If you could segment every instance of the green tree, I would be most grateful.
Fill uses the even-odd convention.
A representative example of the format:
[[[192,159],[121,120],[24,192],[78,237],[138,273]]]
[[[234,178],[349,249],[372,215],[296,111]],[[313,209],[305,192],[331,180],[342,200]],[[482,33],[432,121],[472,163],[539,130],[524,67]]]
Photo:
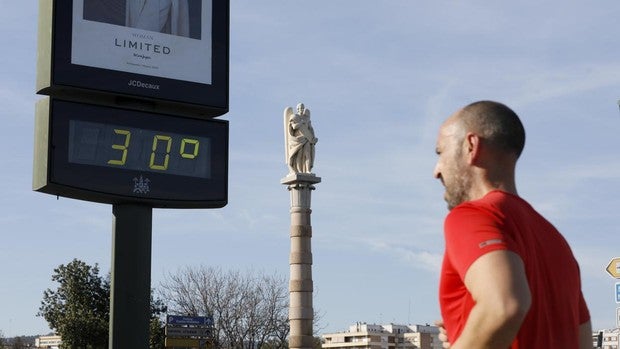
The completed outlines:
[[[47,289],[44,293],[38,315],[44,317],[51,329],[62,337],[62,348],[75,349],[104,349],[108,347],[109,336],[110,276],[104,278],[99,275],[98,265],[90,266],[79,260],[75,259],[66,265],[61,265],[53,271],[52,280],[60,284],[56,290]],[[154,298],[151,293],[151,337],[150,344],[152,349],[160,349],[164,347],[164,326],[160,317],[165,315],[166,307],[162,301]]]
[[[44,291],[42,303],[38,315],[44,317],[51,329],[55,330],[63,339],[62,348],[108,348],[109,301],[110,287],[109,279],[100,277],[97,263],[94,268],[79,260],[75,259],[66,265],[61,265],[53,271],[52,280],[60,284],[56,290],[48,289]]]
[[[167,308],[163,301],[159,299],[155,299],[153,296],[153,292],[151,292],[151,313],[150,328],[150,332],[149,349],[165,349],[165,322],[162,321],[161,317],[166,315]]]
[[[149,349],[165,349],[165,326],[162,322],[158,317],[151,318],[150,327],[150,332]]]

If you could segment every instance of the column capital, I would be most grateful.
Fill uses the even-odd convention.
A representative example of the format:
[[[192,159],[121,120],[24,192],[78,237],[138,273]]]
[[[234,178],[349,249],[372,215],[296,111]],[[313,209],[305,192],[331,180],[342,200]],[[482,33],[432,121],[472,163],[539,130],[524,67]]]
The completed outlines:
[[[316,184],[321,182],[321,178],[312,173],[290,173],[280,181],[281,184],[290,186],[301,185],[309,185]]]

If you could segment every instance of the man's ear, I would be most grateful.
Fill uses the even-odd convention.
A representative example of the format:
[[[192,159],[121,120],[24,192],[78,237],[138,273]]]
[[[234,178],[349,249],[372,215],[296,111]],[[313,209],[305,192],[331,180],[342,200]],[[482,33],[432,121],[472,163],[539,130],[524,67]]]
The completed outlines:
[[[469,164],[473,164],[477,163],[480,159],[481,153],[481,138],[477,135],[473,133],[468,133],[465,137],[465,142],[466,152]]]

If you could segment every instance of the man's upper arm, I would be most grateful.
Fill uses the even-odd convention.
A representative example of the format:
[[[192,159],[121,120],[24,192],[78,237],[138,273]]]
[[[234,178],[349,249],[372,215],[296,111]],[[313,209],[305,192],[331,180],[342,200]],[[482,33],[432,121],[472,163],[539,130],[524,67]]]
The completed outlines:
[[[483,347],[508,347],[515,338],[531,304],[531,296],[522,260],[516,253],[506,250],[497,250],[485,254],[474,261],[465,274],[465,284],[476,303],[469,316],[462,333],[456,343],[462,343],[464,347],[470,347],[470,343],[478,342]]]
[[[592,349],[593,347],[593,342],[591,322],[587,320],[587,322],[580,325],[579,330],[579,348],[582,349]]]
[[[520,304],[529,306],[531,302],[531,296],[527,279],[522,260],[516,253],[506,250],[497,250],[488,253],[480,257],[470,266],[465,275],[465,284],[473,298],[477,302],[495,302],[498,307],[505,305],[506,302],[515,301]]]

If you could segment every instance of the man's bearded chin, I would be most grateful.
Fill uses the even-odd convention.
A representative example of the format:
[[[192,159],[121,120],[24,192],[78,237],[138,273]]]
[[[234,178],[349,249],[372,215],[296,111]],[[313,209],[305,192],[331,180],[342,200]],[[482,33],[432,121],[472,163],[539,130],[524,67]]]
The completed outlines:
[[[445,201],[447,202],[448,210],[451,210],[462,203],[470,200],[467,190],[470,186],[471,181],[468,175],[463,175],[458,177],[458,179],[450,189],[446,187]]]

